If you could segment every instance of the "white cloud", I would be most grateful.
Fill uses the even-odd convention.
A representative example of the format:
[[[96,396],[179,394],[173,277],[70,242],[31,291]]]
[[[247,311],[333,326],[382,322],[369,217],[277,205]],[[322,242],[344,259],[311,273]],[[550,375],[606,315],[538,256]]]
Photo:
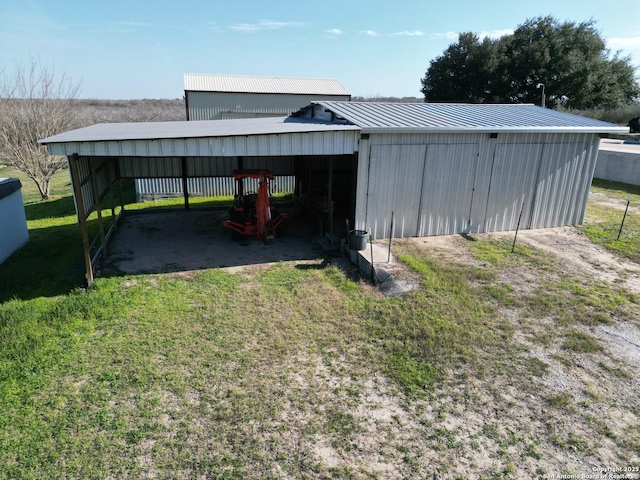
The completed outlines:
[[[326,33],[333,35],[341,35],[343,32],[339,29],[335,28],[333,29],[325,30]]]
[[[457,32],[448,31],[448,32],[441,33],[431,34],[428,36],[440,39],[454,40],[458,39],[459,35]]]
[[[251,32],[263,30],[272,30],[284,28],[295,27],[302,27],[306,24],[299,22],[283,22],[267,20],[261,20],[256,23],[243,23],[232,25],[229,28],[236,31],[247,32]]]
[[[623,48],[640,48],[640,36],[636,37],[617,37],[609,38],[608,40],[612,45],[617,46]]]
[[[640,36],[633,37],[611,37],[606,39],[607,46],[615,50],[622,49],[640,49]]]
[[[378,33],[372,30],[364,30],[366,31],[362,31],[359,33],[369,36],[376,37],[380,36]]]
[[[504,30],[484,31],[478,33],[478,37],[482,39],[483,38],[488,37],[492,39],[497,39],[504,36],[508,35],[512,35],[515,31],[512,29],[502,29]]]
[[[607,48],[614,54],[620,51],[620,56],[623,58],[630,55],[632,63],[637,66],[640,62],[640,36],[636,36],[632,37],[614,37],[606,38],[605,40]]]
[[[391,36],[425,36],[424,32],[417,30],[415,31],[408,31],[396,32],[389,35]]]
[[[497,39],[503,36],[513,34],[514,31],[511,29],[506,29],[502,30],[487,31],[477,32],[476,35],[481,39],[488,37],[492,39]],[[437,33],[433,34],[429,34],[430,37],[439,39],[452,40],[457,40],[459,37],[459,32],[448,31],[446,32]]]

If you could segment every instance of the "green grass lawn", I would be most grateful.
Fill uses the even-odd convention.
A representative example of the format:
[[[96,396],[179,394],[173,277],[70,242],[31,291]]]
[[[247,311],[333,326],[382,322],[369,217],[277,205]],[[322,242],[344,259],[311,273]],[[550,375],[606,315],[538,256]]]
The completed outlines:
[[[616,200],[618,204],[617,208],[608,204],[592,200],[588,205],[584,224],[581,228],[591,240],[604,246],[611,251],[624,256],[636,262],[640,263],[640,219],[640,187],[632,185],[595,179],[591,191],[595,193],[604,194],[609,198]],[[630,208],[625,218],[624,210],[628,200]]]
[[[638,322],[637,297],[618,287],[571,277],[549,256],[519,245],[511,256],[509,242],[480,241],[463,243],[478,264],[456,265],[434,260],[407,242],[398,242],[396,255],[422,278],[420,288],[406,296],[390,298],[321,260],[253,267],[234,273],[215,269],[189,273],[98,278],[91,288],[83,289],[81,244],[65,171],[56,176],[51,201],[38,202],[26,181],[22,182],[31,241],[0,268],[0,478],[385,478],[395,473],[404,478],[428,478],[437,472],[446,478],[465,478],[459,472],[467,459],[486,458],[487,466],[469,460],[467,472],[482,472],[483,478],[515,478],[542,474],[537,465],[544,458],[599,458],[597,449],[604,445],[626,466],[632,464],[639,447],[637,409],[626,413],[628,432],[605,427],[596,414],[610,400],[594,386],[587,389],[594,407],[579,404],[578,394],[548,393],[540,380],[551,371],[551,359],[528,358],[515,338],[524,334],[535,345],[558,348],[556,355],[570,370],[575,368],[571,355],[603,355],[601,345],[589,329],[610,324],[613,317]],[[607,357],[598,357],[602,370],[618,379],[620,390],[632,384],[633,374]],[[511,272],[535,272],[542,279],[523,294],[503,278]],[[530,412],[518,427],[500,422],[525,404],[544,399],[544,407]],[[468,434],[455,422],[461,415],[478,411],[478,433]],[[505,312],[520,312],[515,324]]]

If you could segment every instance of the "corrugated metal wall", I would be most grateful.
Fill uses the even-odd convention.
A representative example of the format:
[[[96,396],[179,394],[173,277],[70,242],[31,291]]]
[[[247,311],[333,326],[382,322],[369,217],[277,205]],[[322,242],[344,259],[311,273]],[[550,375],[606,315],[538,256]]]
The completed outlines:
[[[358,171],[358,189],[356,205],[356,228],[370,230],[375,238],[388,237],[392,211],[395,218],[394,237],[404,237],[515,230],[522,210],[521,228],[526,229],[578,224],[582,222],[600,139],[594,134],[501,134],[494,138],[487,134],[371,134],[370,139],[361,141]]]
[[[206,92],[198,92],[190,91],[186,93],[188,100],[189,120],[211,120],[218,119],[251,118],[267,116],[286,116],[308,105],[313,101],[325,100],[346,101],[350,99],[350,95],[343,95],[335,96],[302,94],[298,95],[288,94]]]
[[[315,155],[349,155],[357,151],[360,131],[352,130],[305,132],[277,134],[231,136],[199,138],[146,140],[133,140],[61,143],[50,145],[50,151],[57,155],[68,155],[77,154],[83,156],[132,158],[147,158],[153,161],[158,158],[205,157],[270,156]]]
[[[77,162],[78,171],[82,201],[84,208],[84,217],[87,218],[94,208],[95,204],[94,191],[92,183],[90,162],[93,164],[96,182],[98,187],[98,197],[103,197],[111,184],[116,178],[116,163],[113,159],[100,158],[78,157]],[[76,205],[76,212],[78,212],[77,200],[74,191],[74,202]]]
[[[135,185],[137,201],[147,201],[164,198],[175,198],[183,196],[182,179],[176,178],[162,178],[158,179],[135,179]],[[187,186],[190,196],[214,197],[219,196],[232,196],[235,192],[234,177],[210,177],[208,178],[187,178]],[[295,183],[295,176],[275,176],[271,184],[271,193],[284,193],[293,192]],[[245,191],[258,191],[258,179],[247,179],[245,181]]]
[[[170,157],[165,158],[161,157],[120,157],[119,161],[121,177],[126,178],[182,178],[182,158]],[[238,168],[238,162],[237,157],[186,157],[187,163],[187,173],[189,177],[222,177],[229,176],[233,170]],[[293,175],[293,157],[287,156],[285,157],[243,157],[243,168],[252,169],[268,169],[275,175]]]

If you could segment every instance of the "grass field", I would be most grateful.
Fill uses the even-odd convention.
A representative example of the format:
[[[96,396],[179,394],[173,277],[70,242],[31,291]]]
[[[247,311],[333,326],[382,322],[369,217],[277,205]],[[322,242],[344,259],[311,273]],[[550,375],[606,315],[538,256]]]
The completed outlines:
[[[591,192],[605,196],[610,201],[604,204],[600,202],[591,202],[588,209],[583,230],[591,240],[600,244],[612,251],[625,256],[635,262],[640,263],[640,218],[640,187],[636,186],[600,180],[595,180]],[[624,212],[628,200],[630,210],[625,217]]]
[[[513,255],[507,242],[494,240],[459,241],[469,261],[454,263],[438,261],[410,242],[398,242],[396,255],[422,278],[421,288],[405,296],[390,298],[322,261],[250,267],[240,271],[208,270],[189,273],[98,278],[92,288],[83,290],[81,245],[66,175],[57,175],[50,202],[39,203],[27,181],[22,181],[31,241],[0,268],[0,478],[537,478],[545,474],[591,473],[591,465],[640,466],[640,406],[637,402],[637,374],[597,337],[600,328],[614,328],[623,322],[640,325],[637,295],[611,284],[571,275],[550,255],[519,245]],[[623,253],[633,260],[639,246],[634,216]],[[592,232],[593,237],[609,247],[614,241]],[[528,281],[517,284],[509,280],[515,271]],[[606,233],[612,229],[605,223],[596,227]]]

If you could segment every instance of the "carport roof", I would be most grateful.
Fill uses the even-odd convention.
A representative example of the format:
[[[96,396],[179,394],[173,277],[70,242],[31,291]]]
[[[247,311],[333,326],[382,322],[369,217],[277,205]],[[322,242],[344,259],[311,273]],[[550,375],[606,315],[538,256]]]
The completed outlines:
[[[507,132],[564,133],[628,133],[628,127],[623,127],[593,119],[527,104],[459,104],[437,103],[388,103],[320,101],[311,103],[321,106],[348,121],[362,128],[363,133],[442,132]],[[303,114],[304,109],[298,113]]]
[[[264,118],[196,121],[148,122],[116,123],[102,123],[66,132],[40,140],[41,144],[80,142],[90,142],[136,140],[180,139],[256,135],[335,131],[360,130],[358,126],[333,124],[322,122],[315,122],[285,117],[268,117]]]

